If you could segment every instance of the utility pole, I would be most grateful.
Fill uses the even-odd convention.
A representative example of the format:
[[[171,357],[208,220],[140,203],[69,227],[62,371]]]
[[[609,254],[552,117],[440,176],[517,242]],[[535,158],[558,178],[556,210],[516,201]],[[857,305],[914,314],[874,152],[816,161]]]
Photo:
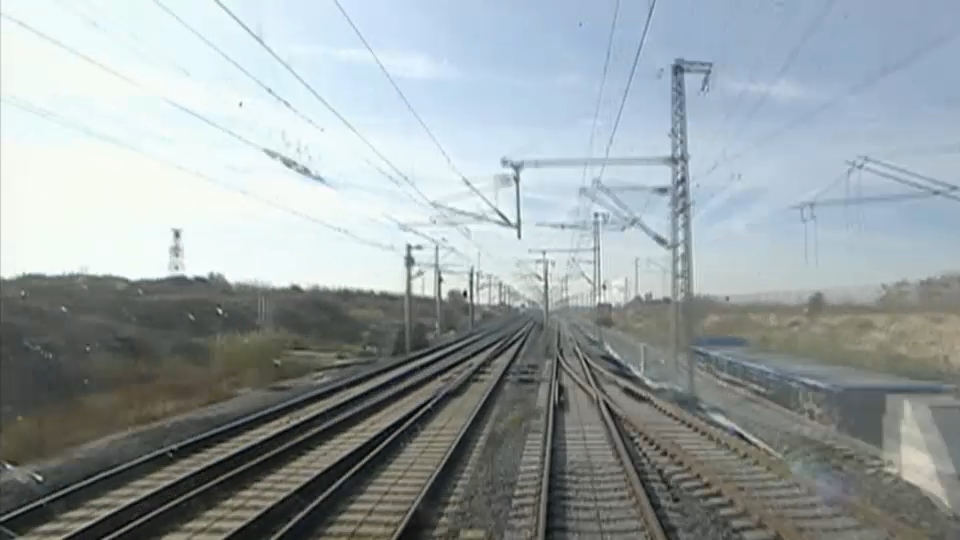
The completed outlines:
[[[476,305],[482,305],[482,283],[483,273],[479,270],[477,270],[475,278],[475,294],[474,296]]]
[[[626,307],[629,301],[629,280],[625,276],[624,281],[623,289],[624,299],[624,307]]]
[[[185,271],[184,256],[184,252],[182,238],[182,228],[172,228],[172,240],[168,250],[169,257],[168,264],[168,270],[171,275],[181,274]]]
[[[671,215],[671,228],[669,241],[649,228],[636,216],[632,216],[623,229],[636,226],[645,232],[655,243],[671,252],[671,315],[672,353],[677,371],[681,353],[688,354],[693,330],[693,274],[691,202],[687,132],[685,74],[703,74],[701,92],[707,92],[712,63],[676,59],[672,67],[671,100],[671,154],[664,157],[580,158],[559,158],[528,160],[501,158],[501,166],[511,169],[518,185],[521,171],[526,168],[547,168],[580,167],[592,165],[617,166],[633,166],[666,165],[672,167],[672,180],[669,188]],[[595,250],[594,302],[598,303],[603,296],[602,275],[599,271],[599,231],[595,224],[594,229]],[[693,378],[694,356],[687,354],[688,368],[688,388],[691,394],[695,394]],[[609,188],[604,191],[596,181],[593,187],[604,192],[622,210],[623,205],[617,204]],[[663,193],[663,188],[653,187],[654,193]]]
[[[602,280],[602,270],[601,233],[600,224],[601,215],[598,211],[593,213],[593,242],[594,274],[593,278],[594,284],[594,293],[595,297],[594,302],[596,309],[599,309],[599,304],[603,301],[601,288]]]
[[[537,226],[561,229],[582,230],[592,230],[593,242],[592,248],[580,248],[564,250],[547,250],[551,252],[561,252],[572,253],[592,251],[593,274],[592,278],[585,278],[590,281],[594,310],[599,310],[598,305],[601,301],[601,285],[602,275],[601,266],[602,262],[601,243],[601,231],[607,229],[621,231],[629,225],[622,223],[609,221],[609,214],[594,212],[592,222],[572,222],[568,223],[548,222],[537,222]]]
[[[468,289],[469,305],[468,309],[469,317],[469,327],[472,331],[475,323],[474,302],[474,289],[475,271],[472,266],[469,271],[468,280]]]
[[[671,296],[672,355],[676,366],[680,362],[681,353],[687,357],[687,389],[691,396],[696,396],[695,381],[696,358],[689,350],[694,331],[693,305],[694,301],[693,277],[692,200],[690,187],[685,80],[686,74],[703,74],[702,91],[706,91],[713,63],[676,59],[672,67],[671,92],[671,156],[672,166],[671,199],[671,236],[670,240],[672,285]]]
[[[541,257],[537,261],[543,265],[543,274],[541,278],[544,286],[543,296],[545,325],[549,318],[549,303],[550,299],[549,294],[549,265],[555,265],[556,261],[547,258],[547,253],[574,253],[586,251],[584,249],[550,248],[542,248],[540,249],[529,249],[528,253],[540,253]]]
[[[549,321],[550,303],[549,286],[550,288],[549,277],[549,262],[546,256],[545,250],[542,254],[543,274],[543,283],[544,323],[545,327]]]
[[[435,288],[435,301],[437,334],[439,337],[443,332],[442,319],[442,276],[440,269],[440,261],[439,244],[434,244],[434,266]]]
[[[412,333],[412,272],[415,262],[412,253],[414,246],[408,243],[406,246],[406,251],[404,260],[405,268],[405,285],[404,308],[404,335],[405,351],[408,355],[411,351]]]
[[[634,263],[634,296],[635,298],[640,296],[639,285],[639,266],[640,258],[635,256]]]
[[[648,265],[656,267],[660,271],[661,275],[661,293],[664,297],[668,292],[667,279],[668,279],[670,272],[669,268],[653,259],[648,257],[647,260]]]

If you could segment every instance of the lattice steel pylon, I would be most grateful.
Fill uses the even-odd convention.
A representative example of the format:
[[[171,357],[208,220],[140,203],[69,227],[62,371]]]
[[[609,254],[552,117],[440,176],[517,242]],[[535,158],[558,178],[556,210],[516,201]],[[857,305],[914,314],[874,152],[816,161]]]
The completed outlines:
[[[172,274],[181,274],[185,271],[184,256],[184,251],[182,241],[182,229],[178,228],[172,228],[172,241],[169,250],[168,271]]]
[[[676,59],[672,66],[671,101],[671,148],[672,170],[671,209],[671,293],[672,297],[671,310],[672,343],[671,350],[675,368],[678,369],[681,352],[687,357],[687,384],[689,393],[695,396],[695,360],[690,348],[694,330],[694,316],[693,312],[694,294],[693,280],[692,203],[689,176],[689,164],[686,105],[685,74],[704,74],[701,92],[706,92],[713,63]]]

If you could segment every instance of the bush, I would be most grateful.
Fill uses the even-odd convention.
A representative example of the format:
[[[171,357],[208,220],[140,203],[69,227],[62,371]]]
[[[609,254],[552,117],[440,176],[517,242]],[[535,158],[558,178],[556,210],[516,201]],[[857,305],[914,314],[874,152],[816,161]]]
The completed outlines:
[[[427,327],[425,324],[419,322],[414,324],[411,330],[411,353],[425,348],[429,346],[429,341]],[[394,342],[393,353],[394,356],[401,356],[406,354],[405,341],[405,330],[402,325],[398,331]]]
[[[818,291],[810,295],[807,302],[805,312],[808,317],[816,317],[822,314],[826,306],[825,296],[822,292]]]

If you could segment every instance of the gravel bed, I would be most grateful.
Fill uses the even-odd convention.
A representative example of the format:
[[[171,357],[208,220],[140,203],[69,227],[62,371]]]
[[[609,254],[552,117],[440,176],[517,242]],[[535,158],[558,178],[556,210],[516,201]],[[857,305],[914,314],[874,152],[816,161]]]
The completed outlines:
[[[648,495],[661,521],[662,526],[670,538],[678,540],[730,540],[742,538],[717,511],[703,504],[703,498],[695,496],[667,478],[651,457],[644,454],[634,445],[628,445],[632,460]],[[620,428],[629,435],[634,431],[620,422]]]
[[[703,402],[717,409],[730,420],[767,444],[784,457],[798,476],[804,476],[818,485],[826,485],[841,492],[848,497],[855,497],[903,523],[930,533],[932,538],[950,538],[960,527],[960,517],[948,515],[926,492],[885,468],[879,448],[852,458],[837,448],[862,450],[867,444],[825,427],[806,422],[799,416],[776,405],[743,396],[706,376],[697,376],[698,392]],[[654,378],[667,375],[662,367],[650,357],[648,361],[648,369]]]
[[[502,538],[509,520],[514,488],[527,433],[533,420],[540,414],[536,406],[537,386],[543,372],[545,344],[543,333],[541,338],[533,342],[511,368],[507,383],[496,398],[497,402],[489,417],[485,440],[480,442],[479,452],[472,460],[470,470],[461,470],[461,474],[470,475],[459,496],[459,506],[450,519],[453,529],[476,529],[486,531],[495,538]]]
[[[629,465],[621,462],[609,437],[596,401],[567,376],[563,376],[560,381],[564,388],[564,403],[557,413],[550,479],[548,535],[552,537],[571,538],[642,539],[650,536],[624,467]]]
[[[0,472],[0,513],[5,513],[75,483],[111,468],[133,460],[165,446],[177,443],[261,410],[298,397],[333,383],[339,378],[370,369],[368,365],[357,367],[353,366],[275,384],[265,389],[246,392],[234,398],[176,416],[108,436],[74,448],[55,458],[27,466]]]
[[[719,407],[725,416],[769,445],[783,456],[797,475],[806,477],[819,485],[828,485],[850,497],[855,497],[906,524],[931,534],[931,538],[948,538],[948,533],[956,524],[955,519],[938,506],[922,489],[885,470],[881,459],[866,457],[850,459],[838,450],[838,446],[846,446],[845,439],[832,434],[829,430],[806,424],[798,420],[796,415],[772,405],[755,402],[723,388],[706,377],[697,379],[703,400]]]

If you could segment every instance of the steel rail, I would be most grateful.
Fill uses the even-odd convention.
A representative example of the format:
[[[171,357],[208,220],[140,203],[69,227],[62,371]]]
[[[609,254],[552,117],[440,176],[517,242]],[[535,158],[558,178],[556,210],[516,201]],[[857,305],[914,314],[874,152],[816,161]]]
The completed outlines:
[[[238,452],[185,476],[161,490],[129,503],[108,516],[73,533],[67,538],[101,538],[114,540],[124,538],[141,538],[149,536],[178,521],[191,511],[193,501],[204,500],[266,470],[270,470],[302,449],[320,441],[348,425],[358,422],[379,408],[454,368],[462,363],[496,345],[502,338],[495,333],[491,338],[478,340],[457,352],[453,358],[448,357],[413,373],[405,372],[382,386],[372,388],[348,401],[357,408],[340,407],[341,413],[321,424],[301,432],[300,424],[293,424],[285,430],[296,434],[295,438],[277,443],[273,437],[260,440]]]
[[[785,462],[742,440],[725,432],[677,406],[606,369],[584,354],[583,359],[593,368],[607,375],[616,387],[626,395],[650,405],[655,410],[720,447],[728,449],[745,462],[757,464],[789,483],[795,484],[809,493],[817,493],[817,487],[802,477],[797,477]],[[651,446],[669,454],[689,469],[697,476],[706,480],[737,506],[759,519],[786,540],[802,539],[807,537],[791,520],[751,500],[742,488],[727,480],[714,467],[703,462],[677,443],[654,435],[644,419],[627,412],[604,390],[602,395],[613,411],[638,432]],[[923,540],[929,536],[923,532],[902,524],[855,499],[843,498],[840,504],[867,525],[875,525],[903,540]]]
[[[557,348],[555,357],[550,370],[549,381],[549,389],[548,406],[545,412],[546,417],[545,422],[546,426],[543,441],[543,454],[542,458],[543,468],[539,493],[537,516],[536,535],[537,540],[546,540],[549,521],[550,472],[552,468],[552,451],[554,444],[555,422],[556,410],[559,405],[558,387],[559,383],[558,379],[562,350],[562,334],[558,328],[557,337]]]
[[[586,360],[574,345],[573,353],[581,364],[586,381],[578,375],[565,357],[562,361],[562,366],[567,375],[581,387],[594,401],[601,414],[602,420],[610,441],[616,452],[617,456],[623,467],[645,523],[648,528],[647,533],[652,540],[667,540],[668,538],[658,515],[634,466],[622,433],[613,418],[607,398],[599,387]]]
[[[242,432],[281,417],[312,402],[320,400],[350,387],[355,386],[409,363],[422,359],[446,349],[455,350],[481,338],[483,331],[475,331],[455,341],[441,343],[426,349],[340,380],[334,381],[306,394],[238,419],[187,439],[167,446],[79,481],[0,516],[0,538],[19,531],[23,531],[50,519],[52,514],[72,507],[81,500],[89,498],[109,489],[113,485],[147,473],[184,456],[237,435]]]
[[[419,493],[411,506],[398,525],[396,532],[392,535],[391,540],[412,540],[415,536],[422,523],[426,522],[423,515],[428,512],[423,505],[439,490],[442,483],[439,479],[449,473],[455,461],[454,457],[463,447],[463,443],[470,431],[476,427],[477,421],[491,405],[493,394],[501,387],[505,375],[509,370],[514,361],[522,354],[531,334],[527,333],[515,342],[516,350],[511,353],[507,352],[512,345],[507,345],[501,353],[510,355],[509,359],[487,387],[477,406],[473,409],[458,433],[453,443],[448,449],[437,468]],[[451,385],[450,391],[454,391],[471,379],[476,372],[471,372],[458,381]]]
[[[191,472],[209,475],[226,470],[272,445],[280,445],[298,435],[300,430],[309,429],[367,399],[400,378],[411,376],[490,339],[490,336],[509,328],[507,323],[469,334],[460,339],[433,347],[424,352],[408,356],[384,366],[357,375],[334,385],[238,420],[109,470],[5,516],[6,521],[0,523],[10,534],[22,534],[43,528],[44,521],[48,524],[55,507],[74,507],[110,491],[111,486],[122,485],[136,475],[143,479],[154,471],[162,471],[166,465],[181,463],[186,457],[217,448],[236,439],[245,433],[254,433],[304,409],[335,400],[332,404],[279,428],[268,441],[256,440],[234,449],[227,448],[223,457],[233,459],[204,464]],[[192,488],[198,476],[191,475],[188,480],[178,476],[169,484],[161,484],[162,497],[155,497],[148,506],[141,501],[121,501],[118,508],[103,508],[99,516],[91,514],[87,523],[81,522],[79,529],[62,531],[56,536],[77,532],[79,538],[99,530],[101,534],[112,529],[107,522],[121,524],[128,522]],[[339,391],[348,392],[347,398],[337,399]],[[377,378],[385,378],[384,382],[376,384]]]
[[[427,483],[419,492],[414,502],[392,533],[387,533],[388,537],[396,538],[403,534],[411,534],[405,530],[424,495],[438,475],[438,470],[449,462],[450,450],[463,440],[467,429],[471,428],[479,416],[479,410],[487,404],[495,388],[499,387],[500,382],[530,334],[529,328],[524,333],[504,342],[483,361],[476,364],[455,380],[447,385],[428,402],[400,426],[395,429],[376,447],[362,454],[357,454],[351,462],[352,467],[341,475],[339,479],[319,495],[311,496],[312,501],[275,533],[269,536],[272,540],[292,540],[306,537],[330,517],[330,509],[342,501],[385,456],[391,453],[410,436],[413,430],[422,425],[442,409],[446,402],[465,387],[470,380],[485,366],[499,356],[509,354],[508,359],[489,385],[479,403],[459,430],[454,442],[446,453],[440,466],[436,468]],[[236,538],[264,538],[265,536],[251,535]]]

